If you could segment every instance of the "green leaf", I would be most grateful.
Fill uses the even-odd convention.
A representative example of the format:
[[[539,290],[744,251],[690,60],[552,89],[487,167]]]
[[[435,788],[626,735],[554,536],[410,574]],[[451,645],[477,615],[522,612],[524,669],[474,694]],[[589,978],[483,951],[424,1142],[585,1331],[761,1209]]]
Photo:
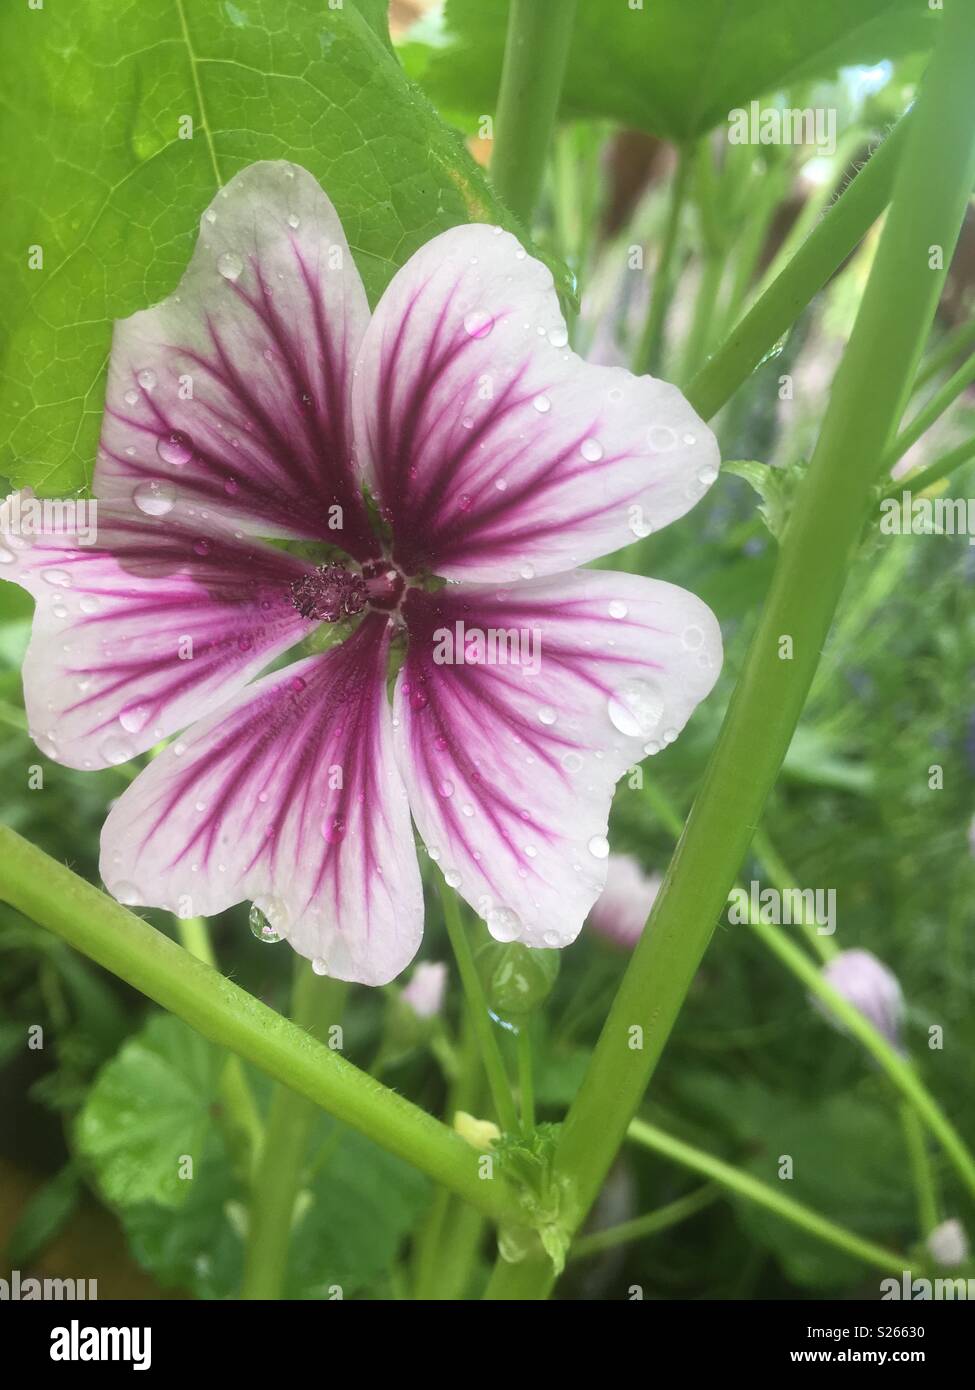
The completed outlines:
[[[485,220],[518,228],[497,202],[455,132],[445,126],[385,45],[379,0],[358,0],[335,10],[320,0],[169,0],[152,6],[131,0],[76,0],[35,10],[21,4],[4,6],[0,27],[3,74],[5,251],[0,266],[0,314],[8,351],[0,407],[0,473],[49,493],[65,493],[90,483],[99,428],[112,321],[156,302],[172,291],[191,254],[200,216],[221,183],[255,160],[288,158],[308,168],[325,187],[341,216],[369,296],[374,302],[396,269],[427,239],[457,223]],[[30,247],[43,248],[43,269],[28,268]]]
[[[100,1071],[74,1127],[77,1154],[91,1166],[100,1191],[109,1203],[125,1206],[148,1200],[170,1208],[184,1202],[195,1184],[217,1092],[220,1053],[181,1021],[166,1015],[153,1017]],[[179,1170],[184,1156],[193,1159],[193,1180],[181,1179]]]
[[[804,460],[784,467],[773,466],[755,461],[737,461],[724,462],[721,471],[740,477],[749,484],[762,500],[758,510],[770,532],[777,540],[781,539],[790,516],[798,489],[804,478],[807,466]]]
[[[59,1233],[76,1208],[81,1190],[79,1178],[74,1166],[69,1164],[32,1195],[20,1215],[7,1243],[5,1254],[12,1267],[27,1267]]]
[[[878,62],[931,44],[939,16],[914,0],[689,0],[643,0],[639,8],[620,0],[616,4],[580,3],[563,96],[564,115],[608,118],[677,140],[689,139],[725,121],[730,111],[764,95],[799,82],[831,75],[841,66]],[[484,4],[482,0],[448,0],[446,11],[447,42],[422,55],[407,44],[406,65],[419,76],[442,108],[474,114],[493,113],[502,58],[508,4]]]

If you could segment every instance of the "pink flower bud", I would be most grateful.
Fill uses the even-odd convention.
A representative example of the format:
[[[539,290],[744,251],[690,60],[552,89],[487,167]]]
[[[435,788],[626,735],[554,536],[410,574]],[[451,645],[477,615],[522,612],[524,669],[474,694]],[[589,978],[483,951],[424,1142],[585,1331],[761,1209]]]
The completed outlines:
[[[441,1012],[447,979],[447,965],[442,962],[421,962],[415,969],[408,985],[404,988],[402,998],[418,1017],[425,1019],[432,1018]]]
[[[865,1017],[895,1047],[900,1047],[900,1031],[903,1014],[903,995],[897,979],[887,966],[871,953],[862,949],[850,949],[839,953],[824,966],[822,972],[823,978]]]
[[[961,1265],[969,1258],[969,1244],[965,1230],[960,1221],[954,1217],[938,1225],[929,1235],[926,1242],[927,1250],[934,1261],[943,1267],[949,1268]]]
[[[634,948],[642,933],[645,923],[658,892],[662,881],[659,875],[646,875],[637,860],[627,855],[611,855],[608,860],[608,867],[606,887],[590,912],[589,923],[599,935],[621,949],[630,950]]]

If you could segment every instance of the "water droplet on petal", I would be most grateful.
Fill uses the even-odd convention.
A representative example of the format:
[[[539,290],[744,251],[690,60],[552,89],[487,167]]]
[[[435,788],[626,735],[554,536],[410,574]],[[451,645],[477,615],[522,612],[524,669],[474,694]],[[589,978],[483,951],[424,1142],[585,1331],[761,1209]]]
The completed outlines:
[[[670,426],[651,426],[647,433],[647,440],[650,450],[656,452],[666,452],[672,450],[678,442],[677,433]]]
[[[120,765],[135,756],[136,750],[134,746],[126,740],[115,735],[111,735],[102,742],[99,751],[107,763],[114,766]]]
[[[49,584],[56,587],[70,587],[72,581],[69,573],[63,569],[51,568],[42,571],[42,578]]]
[[[203,215],[205,220],[212,225],[217,220],[217,213],[212,209],[207,209]]]
[[[312,966],[313,972],[317,975],[322,976],[326,975],[328,971],[327,962],[324,958],[318,957],[312,960]]]
[[[117,901],[125,905],[131,906],[139,903],[141,895],[137,887],[128,881],[122,881],[110,887],[110,891]]]
[[[451,797],[454,792],[454,784],[449,780],[445,779],[440,784],[439,791],[441,796],[447,798]]]
[[[495,320],[492,315],[481,310],[475,310],[464,316],[464,327],[469,336],[476,339],[482,339],[489,335],[494,326]]]
[[[206,557],[210,552],[212,548],[212,542],[206,537],[197,539],[192,546],[194,552],[201,557]]]
[[[526,563],[519,569],[520,577],[524,580],[531,580],[535,575],[534,567],[530,563]]]
[[[543,725],[550,726],[555,724],[557,717],[556,711],[551,706],[543,706],[538,711],[538,719]]]
[[[470,495],[465,493],[461,493],[458,499],[458,503],[459,509],[463,512],[469,511],[472,505],[472,499]]]
[[[549,412],[551,408],[551,402],[549,398],[544,395],[540,395],[534,398],[532,403],[536,411],[541,414],[545,414]]]
[[[517,938],[521,930],[521,920],[517,913],[511,908],[500,906],[489,910],[486,917],[486,922],[493,938],[503,942],[513,941]]]
[[[559,325],[550,330],[548,334],[548,340],[551,345],[557,347],[564,347],[568,342],[568,333],[564,325]]]
[[[705,466],[699,470],[697,476],[700,483],[707,487],[711,486],[718,477],[718,470],[711,466]]]
[[[473,429],[474,423],[474,418],[470,415],[466,415],[462,417],[461,424],[464,429],[469,430]]]
[[[217,270],[222,277],[232,282],[237,280],[243,270],[243,262],[240,256],[233,252],[228,251],[221,254],[217,261]]]
[[[450,870],[445,873],[445,882],[451,888],[456,889],[460,887],[462,882],[461,875],[454,870]]]
[[[149,391],[153,390],[157,384],[157,374],[151,369],[148,368],[140,370],[137,374],[137,380],[139,384],[144,390]]]
[[[300,220],[296,214],[290,214],[287,219],[288,225],[293,229],[297,229],[300,225]]]
[[[580,452],[585,460],[592,462],[600,461],[604,454],[604,449],[600,442],[594,438],[588,438],[582,441],[580,448]]]
[[[159,437],[156,444],[156,450],[159,457],[165,462],[174,466],[183,466],[193,457],[193,442],[189,435],[179,430],[174,430]]]
[[[133,704],[123,709],[118,716],[120,724],[125,731],[132,734],[137,734],[144,728],[148,721],[151,713],[151,707],[145,704]]]
[[[140,398],[138,393],[134,390],[130,389],[124,393],[123,399],[127,405],[134,406],[138,404]]]
[[[581,755],[574,751],[570,750],[563,754],[561,761],[565,770],[571,773],[579,772],[583,765],[583,759]]]
[[[704,632],[699,626],[691,625],[683,630],[681,637],[682,643],[687,650],[695,650],[701,647],[704,641]]]
[[[600,859],[604,859],[608,857],[610,848],[609,843],[606,837],[601,835],[595,835],[588,842],[588,849],[590,854],[595,858]]]
[[[177,497],[176,489],[169,483],[157,479],[141,482],[134,490],[133,499],[138,509],[148,516],[163,516],[169,513],[175,505]]]
[[[621,600],[614,600],[609,603],[608,609],[610,616],[616,619],[626,618],[628,611],[627,605]]]
[[[99,611],[100,607],[100,603],[98,599],[90,595],[84,595],[79,602],[79,607],[82,613],[89,615],[93,614]]]
[[[664,702],[659,686],[649,681],[634,679],[624,683],[611,697],[608,703],[608,715],[614,727],[621,733],[629,737],[647,737],[655,731],[664,711]]]

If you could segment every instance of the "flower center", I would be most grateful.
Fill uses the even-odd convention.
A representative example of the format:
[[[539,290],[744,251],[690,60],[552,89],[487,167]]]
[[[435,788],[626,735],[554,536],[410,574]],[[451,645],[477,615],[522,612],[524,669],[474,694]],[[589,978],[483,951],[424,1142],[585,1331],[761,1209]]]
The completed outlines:
[[[386,560],[370,561],[363,566],[361,576],[334,562],[324,563],[291,584],[290,591],[293,604],[302,617],[325,622],[337,622],[356,615],[368,606],[390,612],[396,608],[404,592],[405,582],[399,571]]]

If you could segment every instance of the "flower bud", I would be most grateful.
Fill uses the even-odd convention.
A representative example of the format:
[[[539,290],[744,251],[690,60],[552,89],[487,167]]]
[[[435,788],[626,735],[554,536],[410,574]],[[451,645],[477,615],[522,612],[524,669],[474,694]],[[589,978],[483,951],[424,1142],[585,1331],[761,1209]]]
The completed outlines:
[[[965,1263],[969,1256],[969,1245],[966,1232],[960,1221],[953,1218],[940,1223],[929,1235],[926,1242],[927,1250],[933,1260],[939,1265],[946,1268],[956,1267]]]
[[[529,947],[517,942],[503,943],[490,941],[477,951],[476,962],[490,1009],[503,1017],[517,1017],[530,1014],[547,998],[557,978],[560,962],[560,951]]]
[[[590,912],[589,923],[597,934],[621,949],[632,950],[639,939],[662,882],[659,875],[647,876],[636,859],[628,855],[611,855],[608,860],[608,867],[606,887]]]
[[[454,1115],[453,1128],[465,1141],[480,1152],[487,1151],[501,1136],[501,1132],[497,1125],[490,1121],[479,1119],[465,1111],[459,1110]]]
[[[822,972],[823,978],[846,1000],[851,1004],[895,1047],[900,1047],[900,1033],[903,1014],[903,996],[898,980],[885,964],[868,951],[860,949],[850,949],[839,953],[824,966]]]
[[[410,981],[403,990],[401,998],[420,1019],[429,1019],[441,1013],[446,986],[448,971],[446,964],[442,962],[421,962],[414,970]]]

